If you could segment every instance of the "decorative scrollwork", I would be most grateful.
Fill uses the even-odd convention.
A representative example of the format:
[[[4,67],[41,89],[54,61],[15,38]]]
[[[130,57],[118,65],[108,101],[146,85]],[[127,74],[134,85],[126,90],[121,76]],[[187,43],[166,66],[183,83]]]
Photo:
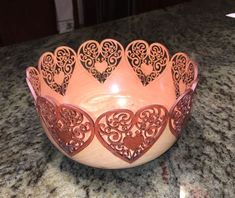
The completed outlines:
[[[123,54],[123,50],[122,45],[118,42],[114,40],[110,39],[104,39],[100,44],[97,42],[92,40],[88,41],[81,45],[81,46],[78,51],[78,56],[80,61],[82,65],[88,72],[92,74],[93,77],[97,79],[100,83],[104,83],[107,78],[108,78],[118,65],[120,62]],[[97,63],[99,63],[104,67],[103,71],[98,71],[101,69],[97,67]]]
[[[54,102],[48,100],[42,97],[38,97],[36,102],[36,106],[41,118],[42,118],[45,124],[48,128],[53,129],[55,128],[57,122],[57,118],[56,105],[55,106]]]
[[[193,90],[189,89],[183,95],[179,97],[176,103],[171,109],[169,113],[170,118],[169,121],[169,126],[172,133],[174,135],[177,137],[180,135],[182,129],[187,117],[189,114],[191,109],[192,103],[193,94]]]
[[[37,107],[38,111],[48,130],[50,134],[58,145],[68,154],[72,156],[76,154],[82,150],[89,145],[92,140],[94,136],[94,125],[93,121],[89,116],[89,115],[80,109],[69,105],[62,105],[58,106],[53,102],[47,99],[42,97],[38,97],[37,102]]]
[[[76,64],[76,53],[71,48],[67,47],[60,47],[55,50],[54,54],[50,52],[47,52],[42,55],[39,61],[39,69],[41,73],[44,80],[49,87],[58,93],[62,95],[65,95],[68,85]]]
[[[185,72],[182,77],[183,82],[186,86],[186,90],[187,88],[191,88],[191,87],[195,79],[195,67],[196,67],[192,61],[189,61],[187,66],[187,70]]]
[[[34,98],[37,98],[35,97],[40,95],[41,86],[40,83],[39,73],[37,69],[33,67],[28,67],[26,73],[27,78],[26,79],[30,85],[29,85],[32,95],[33,93]]]
[[[149,46],[147,42],[140,40],[139,40],[131,42],[127,47],[126,50],[126,54],[129,64],[130,64],[137,75],[141,82],[144,86],[148,85],[151,81],[155,80],[165,69],[169,61],[169,54],[166,48],[162,45],[158,43],[154,43]],[[150,70],[147,75],[143,67],[147,66]]]
[[[183,92],[188,88],[190,88],[195,78],[195,67],[196,67],[192,61],[190,61],[187,55],[183,53],[177,53],[172,57],[171,61],[172,67],[172,76],[175,88],[176,97],[177,99],[180,95],[182,91]],[[179,84],[181,80],[185,85],[185,90],[181,91],[179,85]]]
[[[115,155],[129,163],[133,162],[139,158],[148,151],[161,135],[166,126],[168,117],[167,109],[165,107],[158,105],[151,105],[137,111],[135,114],[131,111],[126,109],[120,109],[107,112],[98,117],[96,121],[96,135],[102,144]]]

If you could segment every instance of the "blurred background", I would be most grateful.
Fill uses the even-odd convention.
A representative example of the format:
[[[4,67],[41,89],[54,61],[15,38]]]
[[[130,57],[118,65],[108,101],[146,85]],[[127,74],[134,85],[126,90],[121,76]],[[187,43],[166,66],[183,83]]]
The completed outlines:
[[[38,1],[28,0],[1,0],[0,9],[0,46],[3,46],[43,37],[59,33],[64,33],[72,31],[76,29],[101,23],[108,21],[158,9],[164,9],[165,7],[177,4],[188,0],[42,0]]]

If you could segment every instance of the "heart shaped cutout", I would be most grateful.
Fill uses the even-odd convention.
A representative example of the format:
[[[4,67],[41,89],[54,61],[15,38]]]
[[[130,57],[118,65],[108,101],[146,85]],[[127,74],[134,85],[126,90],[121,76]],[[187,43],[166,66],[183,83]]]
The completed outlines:
[[[168,112],[166,108],[160,105],[151,105],[138,110],[135,114],[131,111],[126,109],[120,109],[107,112],[98,117],[95,124],[96,131],[95,132],[98,139],[104,147],[111,151],[114,155],[127,162],[131,163],[138,159],[149,150],[152,146],[158,139],[160,137],[166,126],[168,118]]]
[[[42,97],[38,97],[36,104],[39,114],[46,126],[51,136],[54,140],[60,147],[61,149],[69,155],[72,156],[78,153],[88,146],[91,142],[94,136],[94,125],[93,121],[87,113],[80,109],[76,107],[69,105],[62,105],[58,106],[51,100]]]
[[[180,136],[181,132],[182,129],[185,123],[190,112],[192,106],[193,90],[189,89],[185,92],[185,93],[178,98],[175,104],[174,104],[169,112],[169,118],[170,116],[169,123],[169,127],[171,132],[176,138]]]
[[[190,60],[186,54],[182,53],[177,53],[172,57],[171,61],[172,69],[172,76],[175,88],[176,96],[176,100],[188,87],[189,89],[192,85],[194,80],[195,80],[195,76],[197,76],[195,69],[196,68],[197,68],[195,64]],[[185,84],[185,88],[184,90],[180,90],[180,86],[179,85],[181,81]]]
[[[39,65],[39,70],[46,84],[52,89],[58,93],[64,96],[66,93],[67,88],[69,84],[69,81],[73,73],[76,63],[76,54],[72,48],[66,47],[63,46],[56,49],[54,53],[48,52],[45,53],[40,57],[38,65]]]
[[[96,41],[92,40],[86,42],[82,44],[78,50],[78,58],[83,67],[95,78],[101,83],[104,83],[106,80],[111,74],[115,69],[117,67],[121,60],[123,55],[123,50],[124,52],[122,45],[118,42],[114,40],[110,39],[104,39],[100,44]],[[102,63],[104,65],[100,66]]]
[[[148,43],[142,40],[138,40],[130,43],[127,47],[125,52],[128,61],[131,66],[143,85],[145,86],[156,79],[165,69],[167,65],[169,62],[169,55],[168,51],[165,46],[162,45],[158,43],[152,43],[149,47]],[[151,68],[146,68],[149,67]]]
[[[37,69],[33,67],[28,67],[26,71],[26,80],[32,94],[35,100],[36,100],[37,96],[41,95],[40,94],[41,87],[40,82],[39,73]]]

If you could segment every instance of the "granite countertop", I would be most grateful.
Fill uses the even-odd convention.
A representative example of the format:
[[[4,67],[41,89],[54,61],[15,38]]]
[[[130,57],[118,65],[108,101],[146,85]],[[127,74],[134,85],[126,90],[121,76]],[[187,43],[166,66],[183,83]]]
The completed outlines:
[[[217,0],[212,3],[208,0],[200,1],[195,0],[162,10],[155,11],[88,28],[84,28],[69,34],[57,35],[38,40],[0,48],[0,185],[0,197],[152,197],[210,197],[214,198],[229,197],[234,197],[235,192],[235,90],[235,20],[224,16],[228,13],[235,12],[235,1],[223,0]],[[125,45],[135,39],[143,39],[150,42],[157,41],[166,45],[172,54],[178,51],[188,52],[199,64],[199,83],[191,116],[185,128],[181,137],[173,147],[159,158],[139,167],[123,170],[106,170],[91,168],[73,161],[64,156],[54,148],[47,138],[41,126],[33,104],[31,96],[25,81],[25,70],[27,66],[35,65],[41,53],[49,50],[53,50],[59,45],[67,45],[75,49],[84,41],[90,39],[102,40],[107,37],[114,38]]]

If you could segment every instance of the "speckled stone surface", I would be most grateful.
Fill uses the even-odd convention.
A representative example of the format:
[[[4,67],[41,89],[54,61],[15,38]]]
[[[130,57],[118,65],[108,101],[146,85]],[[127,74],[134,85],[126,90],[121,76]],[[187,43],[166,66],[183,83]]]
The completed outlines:
[[[182,4],[163,10],[159,10],[89,28],[85,28],[69,34],[57,35],[39,40],[0,48],[0,184],[0,197],[120,197],[191,197],[233,198],[235,194],[235,101],[235,20],[224,16],[228,13],[235,12],[235,1],[224,0],[208,1],[210,0],[194,1]],[[52,50],[61,45],[67,45],[76,49],[84,41],[90,39],[100,40],[108,37],[116,39],[125,45],[135,39],[144,39],[150,42],[157,41],[166,45],[172,54],[178,51],[188,52],[199,64],[199,72],[200,78],[192,113],[180,139],[169,151],[156,160],[142,166],[125,170],[104,170],[91,168],[72,161],[55,149],[44,134],[38,118],[28,89],[25,80],[25,68],[30,65],[36,65],[37,60],[42,52]]]

